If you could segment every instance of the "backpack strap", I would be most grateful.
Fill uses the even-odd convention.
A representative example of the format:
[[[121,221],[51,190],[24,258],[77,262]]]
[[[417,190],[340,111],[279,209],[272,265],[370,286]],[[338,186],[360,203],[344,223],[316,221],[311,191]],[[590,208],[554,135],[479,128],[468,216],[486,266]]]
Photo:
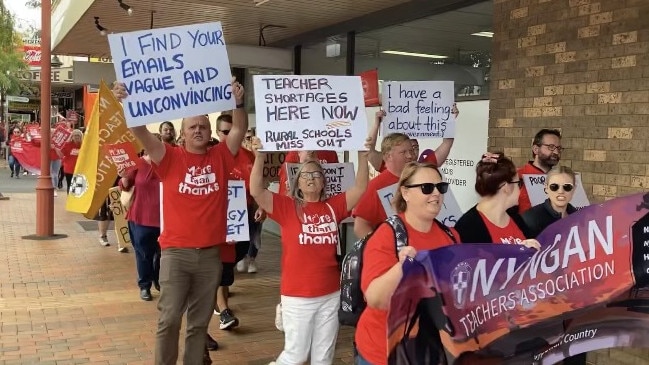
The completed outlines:
[[[439,221],[440,220],[434,219],[435,223],[447,234],[454,244],[457,244],[458,242],[451,230],[451,229]]]
[[[409,245],[408,244],[407,232],[403,222],[398,215],[392,215],[385,220],[392,228],[394,232],[395,240],[395,245],[397,256],[399,251],[404,247]]]
[[[342,252],[341,241],[339,234],[337,217],[333,208],[328,202],[325,202],[325,203],[329,209],[332,217],[337,228],[337,235],[338,233],[337,240],[337,246],[336,248],[337,252],[337,256],[342,256]]]

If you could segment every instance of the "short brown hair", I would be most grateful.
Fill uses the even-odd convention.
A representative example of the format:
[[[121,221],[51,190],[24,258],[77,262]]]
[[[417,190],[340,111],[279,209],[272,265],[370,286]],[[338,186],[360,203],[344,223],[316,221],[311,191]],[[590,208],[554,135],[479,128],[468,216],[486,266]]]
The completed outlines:
[[[503,183],[507,183],[512,182],[513,179],[517,174],[516,168],[513,162],[505,156],[503,152],[496,152],[492,154],[498,155],[496,162],[484,162],[481,160],[476,166],[476,176],[475,189],[478,194],[482,197],[495,195],[501,187]]]
[[[415,174],[418,171],[426,168],[434,170],[438,173],[439,176],[443,178],[443,176],[439,170],[436,165],[430,163],[420,162],[408,162],[405,166],[400,177],[396,191],[394,196],[392,200],[392,204],[394,208],[397,213],[402,213],[406,211],[407,207],[407,203],[403,197],[401,190],[402,187],[409,184],[411,179]]]
[[[392,133],[383,138],[381,145],[381,152],[384,157],[387,154],[397,145],[410,140],[410,139],[406,134],[400,133]]]

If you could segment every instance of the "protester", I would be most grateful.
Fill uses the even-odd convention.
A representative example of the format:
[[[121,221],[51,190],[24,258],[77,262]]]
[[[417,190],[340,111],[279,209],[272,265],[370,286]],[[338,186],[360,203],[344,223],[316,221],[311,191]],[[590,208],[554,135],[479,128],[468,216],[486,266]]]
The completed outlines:
[[[305,151],[290,151],[286,154],[285,159],[280,168],[279,173],[279,194],[285,195],[288,194],[289,190],[287,175],[287,165],[290,163],[304,163],[307,159],[318,161],[321,163],[339,163],[338,154],[334,151],[323,150],[321,151]]]
[[[403,275],[402,264],[409,257],[413,259],[418,251],[434,249],[459,242],[461,236],[450,228],[451,235],[435,220],[444,204],[444,195],[448,190],[449,184],[443,181],[441,174],[435,165],[427,163],[410,162],[404,167],[392,202],[396,213],[404,224],[407,232],[407,245],[397,252],[393,229],[387,224],[380,225],[368,240],[363,253],[363,265],[361,275],[361,287],[368,305],[361,315],[356,329],[355,340],[358,352],[356,365],[387,365],[387,316],[390,299],[397,287]]]
[[[176,131],[174,125],[169,121],[163,121],[159,126],[159,133],[163,142],[171,144],[175,144],[176,138]]]
[[[160,280],[161,291],[158,306],[160,312],[155,349],[155,365],[176,364],[178,356],[178,342],[183,314],[187,312],[187,327],[183,363],[188,364],[200,364],[204,361],[207,330],[221,273],[220,246],[226,242],[227,221],[228,177],[235,166],[234,157],[238,152],[247,129],[247,115],[243,107],[244,88],[233,78],[231,91],[238,107],[233,113],[233,124],[227,141],[208,149],[208,143],[212,133],[209,119],[204,115],[183,118],[181,125],[184,146],[173,146],[160,141],[144,126],[130,128],[149,155],[153,169],[162,182],[162,229],[159,241],[162,251],[161,255]],[[119,100],[127,97],[125,84],[115,83],[114,92]]]
[[[60,150],[63,161],[63,169],[67,187],[67,191],[69,195],[69,193],[72,179],[76,165],[79,153],[83,140],[83,134],[79,129],[73,130],[71,135],[70,140],[65,143]]]
[[[561,135],[559,131],[555,129],[541,129],[534,137],[532,144],[532,152],[533,160],[517,170],[519,178],[524,179],[523,175],[532,174],[545,174],[554,166],[559,163],[562,150],[561,141]],[[526,187],[522,184],[518,204],[518,213],[522,214],[532,207]]]
[[[367,186],[369,175],[366,150],[358,153],[358,169],[354,186],[343,193],[325,199],[326,178],[319,162],[310,160],[302,164],[296,174],[288,196],[272,192],[265,187],[263,176],[263,154],[259,151],[262,147],[259,138],[253,138],[253,149],[257,152],[251,175],[251,194],[263,210],[280,225],[282,241],[281,276],[280,283],[282,316],[285,339],[284,349],[273,364],[289,365],[305,363],[310,357],[312,364],[332,364],[339,324],[337,314],[340,303],[340,271],[337,259],[337,252],[340,248],[338,225],[349,215],[349,211],[356,205]]]
[[[126,220],[128,221],[129,235],[135,254],[137,272],[138,276],[137,283],[140,290],[140,298],[145,301],[152,301],[151,287],[153,286],[157,291],[161,290],[159,282],[160,262],[160,247],[158,240],[160,233],[160,180],[153,169],[150,157],[146,153],[137,162],[137,166],[129,172],[119,171],[120,178],[119,185],[121,191],[132,192],[131,203],[126,215]]]
[[[454,227],[459,233],[464,243],[496,243],[524,245],[528,247],[540,248],[539,243],[534,239],[529,239],[531,235],[525,223],[518,214],[509,210],[517,203],[522,180],[518,177],[514,163],[502,153],[485,153],[476,166],[476,178],[475,189],[480,197],[480,202],[462,215]]]
[[[10,168],[11,174],[11,178],[16,177],[16,180],[20,178],[21,167],[20,163],[16,157],[12,154],[11,150],[11,146],[21,140],[22,140],[21,129],[17,126],[13,128],[11,136],[9,134],[8,143],[9,148],[8,157],[8,163]]]

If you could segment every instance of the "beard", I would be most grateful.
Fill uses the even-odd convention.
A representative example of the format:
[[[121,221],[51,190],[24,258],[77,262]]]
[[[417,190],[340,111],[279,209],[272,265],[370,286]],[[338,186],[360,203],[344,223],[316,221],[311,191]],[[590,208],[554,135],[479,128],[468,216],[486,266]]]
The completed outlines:
[[[161,138],[163,142],[167,143],[171,143],[175,142],[174,136],[170,134],[171,135],[162,135]]]
[[[548,170],[559,163],[560,159],[561,158],[557,155],[555,154],[551,154],[546,156],[538,155],[539,164],[543,167],[544,167]]]

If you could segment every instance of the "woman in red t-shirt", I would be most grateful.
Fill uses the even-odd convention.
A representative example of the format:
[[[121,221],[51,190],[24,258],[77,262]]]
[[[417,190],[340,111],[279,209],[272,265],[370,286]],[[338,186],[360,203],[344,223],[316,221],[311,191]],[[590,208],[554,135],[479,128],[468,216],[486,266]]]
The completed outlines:
[[[465,213],[456,223],[455,228],[461,235],[464,243],[495,243],[524,245],[528,247],[541,248],[537,240],[531,239],[532,235],[520,215],[511,209],[518,204],[518,198],[523,181],[518,177],[514,163],[502,153],[485,153],[476,166],[476,178],[475,189],[481,198],[478,204]]]
[[[72,179],[76,165],[77,161],[83,138],[83,134],[80,130],[76,129],[71,132],[70,140],[63,145],[61,149],[61,153],[63,161],[63,168],[64,174],[66,181],[68,194],[70,189]]]
[[[444,204],[443,194],[447,192],[449,184],[442,181],[442,175],[434,165],[426,163],[410,162],[405,167],[400,178],[393,201],[394,208],[406,228],[409,245],[397,252],[393,229],[388,224],[381,224],[366,243],[363,255],[363,268],[361,274],[361,287],[368,305],[361,315],[356,329],[355,340],[358,352],[357,364],[386,365],[388,356],[387,341],[387,312],[390,299],[402,277],[402,263],[408,257],[414,257],[418,251],[434,249],[452,244],[461,237],[451,228],[452,238],[435,220]]]
[[[285,159],[280,168],[279,173],[279,194],[285,195],[288,194],[287,167],[287,163],[303,163],[309,160],[319,161],[321,163],[339,163],[337,152],[333,151],[291,151],[286,154]]]
[[[338,227],[342,220],[347,218],[365,190],[369,177],[366,151],[359,152],[359,162],[355,185],[343,193],[327,198],[325,194],[325,174],[319,162],[310,160],[300,166],[291,190],[287,195],[271,192],[265,188],[263,176],[264,156],[259,152],[261,145],[259,138],[253,138],[252,145],[256,153],[250,179],[250,193],[262,209],[280,225],[282,250],[280,284],[282,319],[285,337],[285,348],[276,360],[276,364],[303,364],[310,358],[312,363],[323,364],[332,364],[339,325],[338,314],[340,299],[340,271],[337,260],[337,252],[340,247]]]

